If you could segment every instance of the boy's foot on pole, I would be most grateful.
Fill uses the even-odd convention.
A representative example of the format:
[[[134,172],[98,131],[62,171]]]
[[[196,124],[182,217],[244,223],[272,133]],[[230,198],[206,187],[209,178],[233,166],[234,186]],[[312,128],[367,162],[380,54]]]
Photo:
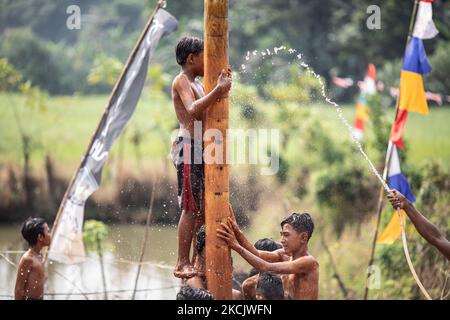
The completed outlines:
[[[197,272],[192,265],[188,263],[182,264],[183,263],[178,263],[174,271],[174,276],[178,278],[189,278],[194,277],[197,273]]]

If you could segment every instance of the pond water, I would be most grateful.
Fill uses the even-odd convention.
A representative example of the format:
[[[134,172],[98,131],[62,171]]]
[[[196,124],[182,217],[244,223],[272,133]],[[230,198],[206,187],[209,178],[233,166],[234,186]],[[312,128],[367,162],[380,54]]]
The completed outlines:
[[[176,261],[177,245],[177,229],[173,227],[152,226],[150,230],[135,299],[174,299],[182,281],[173,277],[172,271]],[[141,245],[145,230],[145,226],[137,225],[108,225],[109,233],[108,238],[103,245],[104,249],[103,257],[105,272],[107,295],[107,299],[131,299],[137,271]],[[49,265],[45,299],[104,299],[104,294],[100,261],[97,252],[89,252],[86,262],[75,265],[66,265],[53,262]],[[0,226],[0,290],[0,299],[12,299],[17,269],[13,264],[17,264],[23,252],[25,243],[21,240],[20,225],[9,226]]]

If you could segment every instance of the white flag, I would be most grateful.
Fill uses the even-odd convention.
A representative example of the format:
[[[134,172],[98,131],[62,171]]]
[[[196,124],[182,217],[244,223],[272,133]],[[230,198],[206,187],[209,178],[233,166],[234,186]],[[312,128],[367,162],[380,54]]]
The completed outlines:
[[[109,152],[113,144],[128,122],[134,112],[144,86],[148,71],[148,64],[161,37],[176,30],[178,21],[164,9],[159,9],[155,15],[151,23],[145,31],[142,40],[131,56],[128,68],[124,70],[124,75],[117,84],[117,90],[113,92],[112,97],[109,102],[108,111],[103,114],[98,131],[94,137],[94,142],[85,156],[73,184],[69,185],[67,199],[61,203],[60,221],[56,224],[53,239],[49,249],[49,259],[68,264],[83,262],[85,258],[82,229],[85,203],[89,196],[99,188],[101,181],[102,170]]]
[[[418,11],[414,28],[413,36],[422,39],[431,39],[435,37],[439,33],[434,24],[432,17],[432,3],[428,2],[420,1],[419,4]]]

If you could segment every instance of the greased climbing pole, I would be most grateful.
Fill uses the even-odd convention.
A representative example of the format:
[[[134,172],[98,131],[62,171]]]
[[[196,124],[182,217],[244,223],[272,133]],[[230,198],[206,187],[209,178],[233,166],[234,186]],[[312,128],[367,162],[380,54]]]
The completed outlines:
[[[216,230],[221,222],[225,222],[230,213],[228,209],[229,199],[229,179],[228,166],[226,162],[226,134],[228,127],[228,112],[229,106],[228,97],[223,97],[207,108],[203,117],[203,130],[217,129],[222,133],[222,138],[209,138],[208,135],[204,136],[205,156],[211,155],[218,161],[214,163],[205,163],[205,212],[206,234],[206,267],[207,285],[215,299],[231,299],[232,286],[231,282],[232,272],[230,250],[226,244],[216,236]],[[204,0],[204,53],[205,75],[205,88],[206,94],[214,88],[221,70],[227,70],[229,65],[228,56],[228,0]],[[216,151],[208,153],[212,148]]]

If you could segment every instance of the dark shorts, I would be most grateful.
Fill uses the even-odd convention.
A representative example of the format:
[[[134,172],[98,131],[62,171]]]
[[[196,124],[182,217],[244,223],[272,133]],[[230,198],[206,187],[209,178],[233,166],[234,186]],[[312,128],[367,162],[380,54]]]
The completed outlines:
[[[195,213],[203,210],[204,182],[203,148],[202,141],[195,140],[183,137],[177,137],[172,146],[171,154],[173,163],[177,171],[178,189],[178,200],[181,211],[182,210]]]

